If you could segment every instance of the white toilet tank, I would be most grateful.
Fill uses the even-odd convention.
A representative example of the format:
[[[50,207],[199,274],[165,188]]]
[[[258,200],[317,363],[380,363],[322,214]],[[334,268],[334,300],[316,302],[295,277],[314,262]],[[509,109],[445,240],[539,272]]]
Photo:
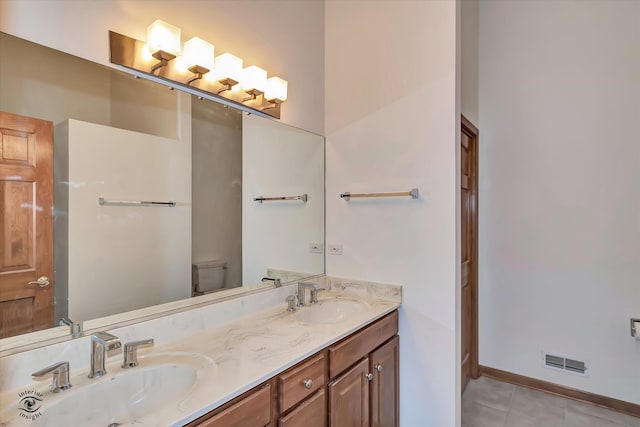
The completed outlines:
[[[192,295],[201,295],[225,288],[227,264],[225,261],[213,260],[212,261],[196,262],[192,264]]]

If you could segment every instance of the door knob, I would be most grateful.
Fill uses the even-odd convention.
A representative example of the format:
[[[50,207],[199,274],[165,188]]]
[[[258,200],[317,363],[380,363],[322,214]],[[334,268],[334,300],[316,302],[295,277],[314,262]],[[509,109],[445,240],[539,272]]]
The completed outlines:
[[[365,377],[368,381],[372,381],[373,379],[373,374],[371,373],[367,373],[365,376]]]
[[[374,368],[378,373],[382,372],[383,368],[381,363],[377,363],[374,367]]]
[[[307,389],[311,389],[313,386],[313,381],[311,379],[307,379],[302,382],[305,388]]]
[[[40,276],[36,281],[32,281],[28,282],[28,285],[32,285],[34,284],[39,286],[40,287],[45,287],[49,285],[50,283],[49,278],[46,276]]]

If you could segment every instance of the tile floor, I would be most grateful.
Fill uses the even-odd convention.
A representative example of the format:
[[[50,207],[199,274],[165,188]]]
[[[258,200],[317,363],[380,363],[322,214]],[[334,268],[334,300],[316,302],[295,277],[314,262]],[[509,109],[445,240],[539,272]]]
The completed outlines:
[[[561,397],[483,377],[470,381],[463,395],[462,404],[462,427],[640,427],[640,419],[616,412]]]

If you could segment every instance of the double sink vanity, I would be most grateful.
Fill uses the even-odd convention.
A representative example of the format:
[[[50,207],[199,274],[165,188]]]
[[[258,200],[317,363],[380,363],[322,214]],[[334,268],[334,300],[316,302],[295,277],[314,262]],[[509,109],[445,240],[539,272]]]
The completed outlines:
[[[79,425],[98,426],[138,425],[143,426],[274,426],[295,427],[357,425],[394,426],[398,419],[398,308],[401,302],[401,286],[347,280],[318,276],[308,283],[263,288],[253,293],[211,301],[201,306],[118,328],[101,331],[87,331],[84,337],[13,354],[0,358],[0,426],[28,425],[39,426]]]
[[[287,426],[395,426],[398,422],[398,308],[401,302],[401,286],[332,278],[325,275],[325,149],[323,136],[266,118],[271,115],[240,102],[222,102],[216,94],[204,95],[197,81],[172,81],[165,70],[131,69],[124,63],[109,68],[0,32],[0,54],[7,59],[0,73],[3,108],[15,122],[33,121],[53,130],[37,137],[7,138],[16,145],[12,155],[23,156],[21,174],[9,160],[9,184],[16,195],[2,207],[17,229],[12,228],[11,265],[3,271],[2,320],[0,324],[0,427],[13,426]],[[32,211],[33,152],[39,152],[38,167],[50,171],[53,188],[37,185],[39,193],[52,196]],[[36,252],[34,236],[53,247]],[[32,134],[11,124],[10,135]],[[58,73],[36,73],[43,68],[66,71]],[[10,294],[4,284],[16,284]]]

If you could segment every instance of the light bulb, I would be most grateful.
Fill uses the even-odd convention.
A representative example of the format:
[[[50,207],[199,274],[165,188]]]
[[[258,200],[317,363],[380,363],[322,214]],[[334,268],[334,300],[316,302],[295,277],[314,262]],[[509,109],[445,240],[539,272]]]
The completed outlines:
[[[279,103],[284,102],[287,98],[288,82],[278,77],[270,77],[267,81],[266,89],[264,93],[264,98],[269,101]]]
[[[245,92],[252,93],[256,92],[263,93],[266,88],[267,76],[267,72],[263,69],[254,65],[252,65],[243,70],[241,85],[242,83],[242,88]]]
[[[242,66],[243,62],[242,59],[229,53],[225,53],[215,58],[215,71],[217,80],[223,83],[223,84],[232,86],[241,81],[242,73]]]
[[[214,45],[197,37],[193,37],[193,38],[184,43],[184,58],[187,68],[196,67],[204,68],[210,71],[214,68]]]
[[[163,51],[176,55],[180,52],[180,42],[181,30],[177,27],[160,20],[156,20],[147,28],[147,42],[152,53],[162,50]]]

